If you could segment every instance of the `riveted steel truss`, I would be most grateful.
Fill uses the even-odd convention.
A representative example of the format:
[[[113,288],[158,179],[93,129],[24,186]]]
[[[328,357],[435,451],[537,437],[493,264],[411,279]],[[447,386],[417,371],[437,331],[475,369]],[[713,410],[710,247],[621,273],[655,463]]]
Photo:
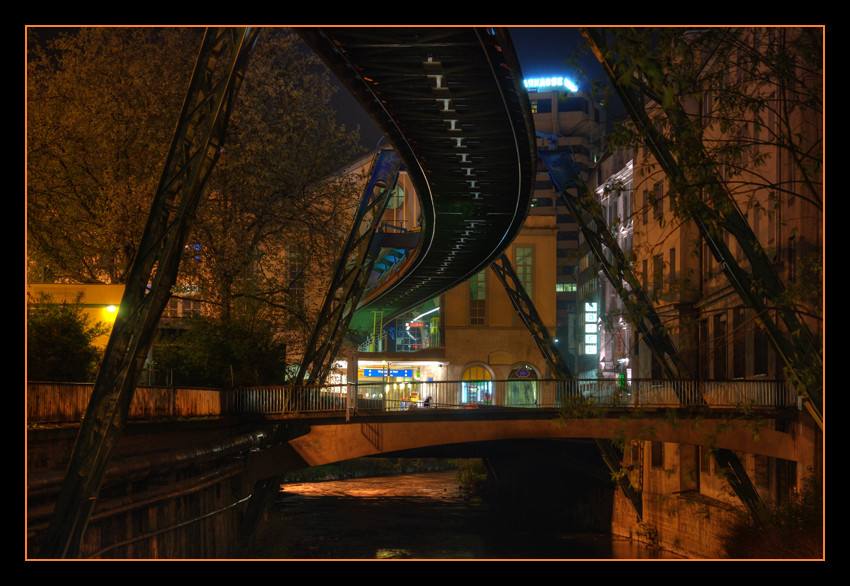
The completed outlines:
[[[392,195],[401,165],[399,157],[392,150],[382,150],[376,155],[368,183],[354,219],[349,235],[337,264],[329,289],[317,318],[317,322],[307,346],[294,385],[321,383],[325,381],[352,319],[376,261],[378,252],[373,244],[373,239],[382,216]]]
[[[497,260],[492,263],[491,267],[501,282],[520,318],[527,327],[544,357],[554,378],[565,380],[573,378],[564,360],[526,291],[505,254],[501,254]],[[626,498],[631,504],[639,518],[642,518],[642,494],[632,486],[627,475],[620,473],[623,456],[612,440],[606,439],[597,439],[596,443],[600,451],[602,458],[612,475],[617,481]]]
[[[717,205],[710,207],[696,196],[689,198],[689,217],[695,222],[713,255],[723,268],[731,285],[747,306],[751,308],[779,356],[788,367],[789,375],[803,398],[804,405],[817,425],[823,427],[822,375],[818,377],[807,374],[814,370],[823,373],[823,358],[814,341],[812,335],[795,309],[782,301],[785,288],[766,253],[758,246],[752,230],[723,182],[715,172],[715,178],[704,185]],[[583,28],[581,32],[601,64],[632,120],[643,136],[645,143],[667,176],[673,189],[682,195],[689,192],[685,171],[672,154],[669,141],[650,120],[642,97],[634,88],[620,82],[625,73],[605,55],[605,38],[598,30]],[[671,130],[675,139],[685,130],[687,117],[681,105],[671,102],[662,108],[671,122]],[[751,266],[753,271],[748,272],[741,267],[722,237],[724,233],[732,234]],[[716,167],[702,148],[698,152],[699,168],[712,169]],[[784,335],[774,321],[768,318],[773,307],[790,334]],[[655,104],[661,104],[661,99],[655,98]]]
[[[647,346],[660,363],[666,375],[672,379],[691,378],[688,369],[662,323],[649,298],[607,225],[601,210],[592,197],[569,155],[562,151],[541,151],[537,154],[547,168],[551,179],[562,200],[575,219],[600,268],[614,288],[623,303],[631,323],[640,331]],[[574,185],[579,194],[572,194],[568,188]]]
[[[635,325],[643,335],[643,339],[668,376],[675,381],[692,378],[678,350],[661,322],[652,302],[633,272],[629,263],[605,222],[601,209],[576,170],[570,157],[564,152],[540,151],[539,156],[546,165],[554,185],[579,226],[599,266],[618,294],[626,310],[629,321]],[[715,460],[724,472],[731,487],[756,519],[763,519],[766,510],[763,502],[738,457],[733,451],[725,449],[712,449]],[[675,387],[682,405],[706,405],[701,395],[685,395],[680,387]],[[570,185],[578,189],[578,196],[569,192]]]
[[[131,268],[117,318],[115,322],[54,510],[45,541],[39,553],[42,558],[76,557],[111,455],[124,429],[128,410],[159,319],[170,297],[191,221],[203,190],[224,143],[226,130],[258,31],[252,28],[217,28],[206,31],[137,256]]]

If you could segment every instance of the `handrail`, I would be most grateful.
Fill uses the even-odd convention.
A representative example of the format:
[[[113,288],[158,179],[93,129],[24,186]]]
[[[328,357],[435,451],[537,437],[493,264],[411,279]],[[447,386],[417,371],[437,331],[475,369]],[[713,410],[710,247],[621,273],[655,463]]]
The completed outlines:
[[[386,381],[298,387],[290,385],[251,387],[226,390],[195,388],[158,387],[138,387],[130,410],[129,419],[161,419],[183,417],[245,415],[342,415],[353,412],[396,412],[435,409],[535,408],[540,409],[613,408],[619,409],[701,407],[712,409],[765,410],[799,408],[798,396],[786,381],[768,380],[679,380],[631,379],[622,384],[615,379],[514,379],[482,381],[408,381],[396,383]],[[92,384],[60,383],[29,383],[27,395],[27,424],[76,423],[81,420],[92,389]]]

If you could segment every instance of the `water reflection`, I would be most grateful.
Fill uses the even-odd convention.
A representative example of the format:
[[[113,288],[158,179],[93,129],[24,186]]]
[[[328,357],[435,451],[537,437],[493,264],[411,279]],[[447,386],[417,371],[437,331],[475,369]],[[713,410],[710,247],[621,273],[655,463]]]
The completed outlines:
[[[650,550],[627,540],[613,538],[609,535],[570,534],[559,527],[546,527],[520,515],[505,515],[480,499],[467,496],[459,487],[453,471],[362,479],[290,484],[284,486],[256,548],[246,557],[284,559],[438,559],[442,560],[459,559],[647,559],[673,556]]]

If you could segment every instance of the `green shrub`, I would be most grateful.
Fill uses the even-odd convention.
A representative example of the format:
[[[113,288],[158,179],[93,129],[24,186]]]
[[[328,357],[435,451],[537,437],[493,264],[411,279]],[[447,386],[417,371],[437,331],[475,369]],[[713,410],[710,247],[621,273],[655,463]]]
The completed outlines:
[[[42,296],[37,302],[29,299],[27,311],[27,378],[31,381],[74,382],[92,382],[97,371],[98,364],[102,356],[102,350],[94,345],[94,340],[108,332],[107,326],[99,322],[91,323],[78,300],[72,303],[66,302],[53,302],[49,296]]]

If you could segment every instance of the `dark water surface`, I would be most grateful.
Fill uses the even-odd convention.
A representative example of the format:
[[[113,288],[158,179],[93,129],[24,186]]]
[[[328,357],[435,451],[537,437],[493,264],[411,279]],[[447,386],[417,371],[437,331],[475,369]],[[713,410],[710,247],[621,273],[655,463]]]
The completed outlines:
[[[519,515],[506,514],[477,497],[468,497],[459,488],[455,471],[446,471],[335,481],[286,484],[271,511],[269,519],[249,549],[242,556],[256,559],[363,560],[389,559],[465,560],[484,559],[553,559],[596,560],[673,558],[670,554],[654,551],[635,543],[605,534],[576,534],[565,532],[556,527],[542,528],[541,524]]]

